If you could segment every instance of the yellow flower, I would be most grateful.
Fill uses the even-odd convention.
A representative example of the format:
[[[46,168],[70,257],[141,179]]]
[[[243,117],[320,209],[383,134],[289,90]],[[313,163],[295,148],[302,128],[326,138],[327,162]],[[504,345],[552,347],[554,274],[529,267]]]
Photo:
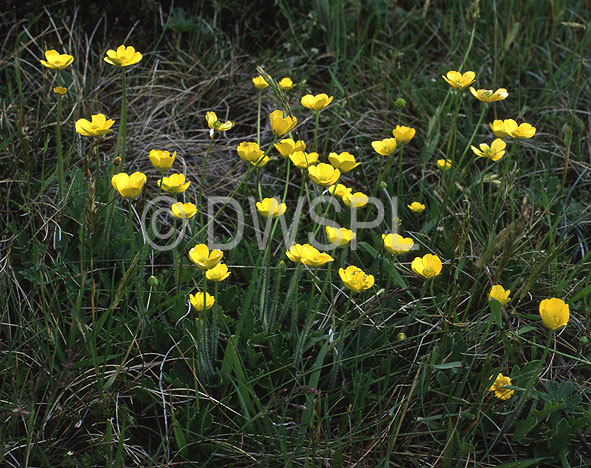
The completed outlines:
[[[76,131],[80,134],[84,136],[97,137],[101,136],[111,131],[111,128],[114,123],[114,120],[107,120],[105,116],[101,113],[92,115],[91,122],[85,119],[79,119],[75,124]]]
[[[544,326],[550,330],[554,330],[566,325],[569,319],[569,306],[562,300],[558,298],[552,298],[548,299],[542,300],[539,306],[539,312]]]
[[[213,132],[216,131],[220,132],[224,132],[234,127],[235,123],[230,121],[224,122],[219,121],[215,112],[209,110],[206,114],[206,119],[208,126],[211,130],[210,131],[210,135],[213,139]]]
[[[502,306],[506,305],[510,300],[510,290],[506,290],[500,285],[494,285],[489,293],[488,298],[489,302],[493,299],[497,300]]]
[[[263,157],[263,155],[258,159],[254,161],[249,161],[250,164],[258,168],[262,168],[264,166],[268,163],[270,159],[268,156],[264,155]]]
[[[285,158],[292,154],[293,152],[298,151],[305,151],[306,145],[301,139],[296,142],[290,138],[286,138],[288,139],[283,139],[274,145],[281,155]]]
[[[356,208],[360,208],[366,206],[369,200],[368,196],[359,191],[355,193],[348,193],[343,196],[342,199],[345,204],[350,207]]]
[[[284,214],[286,210],[286,203],[280,203],[274,198],[264,198],[261,202],[257,202],[256,205],[257,210],[263,217],[267,218],[272,217],[276,218]]]
[[[379,154],[383,156],[388,156],[393,153],[396,149],[397,143],[395,138],[389,138],[379,141],[373,141],[371,144],[374,150]]]
[[[222,263],[218,263],[217,265],[210,269],[206,271],[206,278],[211,281],[220,282],[227,278],[231,274],[228,270],[227,265]]]
[[[304,244],[301,248],[301,263],[313,267],[318,267],[335,260],[329,254],[319,251],[314,247],[308,244]]]
[[[130,46],[120,45],[116,51],[111,49],[106,52],[107,57],[103,57],[105,61],[110,64],[119,67],[124,67],[136,64],[137,63],[142,60],[142,54],[134,49],[134,47]]]
[[[416,130],[413,128],[397,125],[395,129],[392,130],[393,135],[395,138],[397,143],[401,144],[405,144],[411,141],[414,136],[415,136]]]
[[[169,177],[164,177],[157,182],[159,187],[166,192],[174,194],[184,192],[192,182],[188,181],[186,183],[184,174],[179,173],[173,174]]]
[[[123,173],[119,173],[113,176],[111,180],[113,186],[124,198],[136,198],[140,194],[147,179],[146,175],[140,172],[136,172],[130,175]]]
[[[300,244],[293,244],[286,252],[287,257],[293,262],[296,263],[301,263],[301,261],[303,250],[303,246]]]
[[[463,74],[459,72],[455,71],[449,71],[446,76],[442,76],[447,83],[454,88],[462,90],[471,85],[475,80],[475,73],[472,71],[468,71]]]
[[[417,257],[412,261],[411,268],[415,273],[427,279],[437,276],[440,274],[442,267],[441,261],[437,255],[427,254],[422,257]]]
[[[251,163],[256,162],[260,159],[264,152],[259,148],[259,145],[255,142],[241,142],[237,149],[238,154],[240,158],[246,161]]]
[[[278,83],[278,85],[282,90],[287,91],[292,89],[296,84],[288,77],[283,77]]]
[[[500,372],[495,381],[489,389],[489,391],[494,391],[497,398],[504,400],[508,399],[514,394],[514,390],[505,388],[506,385],[513,385],[509,376],[503,376]]]
[[[258,76],[252,79],[252,81],[254,85],[257,90],[263,90],[269,85],[261,75]]]
[[[479,145],[480,149],[479,149],[472,145],[471,146],[472,151],[479,157],[488,158],[495,162],[501,159],[505,154],[506,143],[502,139],[498,138],[493,141],[491,147],[487,144],[483,143]]]
[[[210,252],[206,244],[196,244],[189,252],[189,258],[199,269],[204,270],[208,270],[216,266],[219,262],[223,256],[223,252],[217,249],[213,250]]]
[[[284,114],[282,110],[274,110],[269,116],[271,128],[276,135],[283,135],[287,133],[295,127],[297,123],[297,118],[294,116],[289,116],[284,117]]]
[[[395,255],[405,253],[409,251],[414,247],[414,241],[410,238],[405,238],[398,234],[391,234],[386,235],[382,235],[383,242],[385,247],[388,252]]]
[[[333,194],[333,191],[335,196],[342,198],[346,195],[351,193],[352,189],[345,186],[341,184],[337,184],[330,186],[328,189],[329,193]]]
[[[510,136],[516,139],[528,139],[533,137],[536,132],[536,128],[531,125],[532,124],[524,123],[518,125],[514,119],[508,119],[503,122],[505,130],[508,134]]]
[[[208,293],[198,292],[195,295],[191,294],[189,296],[190,302],[193,308],[199,312],[210,309],[213,305],[215,301],[214,297]]]
[[[500,88],[495,91],[483,89],[476,90],[472,87],[470,87],[470,91],[474,97],[483,102],[487,103],[494,102],[506,99],[508,96],[508,91],[504,88]]]
[[[301,104],[305,107],[311,110],[315,111],[319,111],[327,107],[333,100],[333,96],[329,96],[323,93],[315,96],[310,94],[306,95],[301,98]]]
[[[509,134],[506,129],[505,124],[506,121],[500,120],[494,120],[494,122],[489,124],[494,134],[497,138],[504,138],[508,136],[509,136]]]
[[[319,156],[317,152],[308,153],[301,151],[295,151],[288,156],[292,162],[296,167],[304,169],[313,164],[317,161]]]
[[[340,176],[340,170],[334,168],[331,164],[322,163],[308,167],[308,174],[310,179],[315,183],[322,186],[330,186],[336,183]]]
[[[338,244],[339,247],[348,244],[356,235],[351,230],[344,228],[339,228],[339,229],[328,226],[326,226],[326,231],[329,242],[333,244]]]
[[[57,95],[62,96],[66,94],[68,90],[67,88],[58,86],[58,87],[53,88],[53,92]]]
[[[416,213],[420,213],[425,210],[425,205],[419,202],[415,202],[417,201],[413,202],[409,205],[407,205],[410,210]]]
[[[360,163],[356,162],[355,157],[351,154],[347,152],[343,152],[339,154],[331,152],[328,157],[329,161],[333,166],[339,170],[344,173],[348,172],[358,166]]]
[[[193,217],[198,211],[195,204],[189,202],[187,203],[178,202],[171,205],[171,212],[174,217],[180,219],[189,219]]]
[[[452,162],[448,159],[441,159],[437,160],[437,167],[443,172],[450,170],[452,166]]]
[[[374,285],[374,279],[373,275],[368,275],[356,266],[350,265],[346,269],[340,268],[339,271],[339,275],[345,286],[348,289],[355,293],[358,293],[364,290],[368,289]]]
[[[46,60],[39,60],[45,67],[52,69],[59,70],[67,68],[74,60],[73,56],[66,54],[60,54],[55,50],[47,50],[45,53]]]
[[[176,155],[176,150],[172,155],[167,151],[155,150],[151,150],[149,154],[149,158],[152,163],[154,167],[159,169],[164,170],[170,169],[175,159]]]

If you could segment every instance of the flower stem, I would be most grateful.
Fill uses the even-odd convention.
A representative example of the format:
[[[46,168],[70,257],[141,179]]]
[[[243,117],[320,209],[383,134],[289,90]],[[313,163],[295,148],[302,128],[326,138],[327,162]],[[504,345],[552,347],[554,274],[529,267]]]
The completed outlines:
[[[126,75],[125,68],[122,68],[122,97],[121,116],[121,120],[117,140],[115,154],[121,158],[121,162],[119,166],[122,168],[125,160],[126,138],[127,107],[127,98],[126,79]]]
[[[260,145],[260,130],[261,124],[260,126],[261,118],[261,109],[262,95],[262,91],[260,90],[259,89],[258,96],[257,118],[257,145],[261,146]]]
[[[57,151],[58,167],[58,185],[60,198],[63,199],[65,191],[64,174],[64,167],[62,151],[61,138],[61,106],[62,96],[58,94],[57,101],[57,113],[56,136]],[[58,79],[58,86],[59,84],[59,77]]]
[[[314,152],[317,152],[317,139],[319,124],[319,119],[320,111],[315,111],[315,122],[314,141]]]

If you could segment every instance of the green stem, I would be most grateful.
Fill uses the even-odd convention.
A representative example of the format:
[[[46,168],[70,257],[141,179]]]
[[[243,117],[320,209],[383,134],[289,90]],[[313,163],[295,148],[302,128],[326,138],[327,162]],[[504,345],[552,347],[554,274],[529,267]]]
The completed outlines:
[[[399,200],[401,196],[402,190],[402,165],[403,155],[404,145],[401,145],[399,156],[398,170],[397,191],[397,199]]]
[[[320,111],[315,111],[315,122],[314,141],[314,152],[317,152],[317,139],[319,124],[319,119]]]
[[[131,257],[134,258],[135,256],[135,241],[133,229],[133,216],[132,211],[131,200],[128,200],[128,230],[129,240],[131,245],[132,255]]]
[[[261,110],[262,94],[262,90],[259,90],[258,95],[257,119],[257,143],[260,147],[260,130],[261,124],[260,126],[261,118],[260,120],[261,114]]]
[[[127,99],[126,76],[125,68],[122,68],[122,98],[121,117],[121,121],[117,139],[116,148],[116,155],[121,158],[121,162],[119,167],[123,168],[124,160],[125,162],[126,142],[126,133],[127,111]]]
[[[56,137],[57,150],[58,168],[58,185],[60,198],[63,200],[65,194],[64,171],[64,166],[62,150],[61,139],[61,106],[62,96],[58,94],[57,107],[57,114]],[[58,87],[59,85],[59,78],[58,80]]]

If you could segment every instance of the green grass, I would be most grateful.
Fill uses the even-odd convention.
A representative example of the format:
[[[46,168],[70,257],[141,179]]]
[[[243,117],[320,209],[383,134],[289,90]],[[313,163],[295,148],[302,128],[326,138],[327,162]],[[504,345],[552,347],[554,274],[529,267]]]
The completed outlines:
[[[0,61],[2,116],[0,123],[0,222],[4,227],[0,241],[0,460],[3,466],[248,466],[325,467],[585,467],[591,458],[589,389],[591,284],[589,191],[590,7],[586,2],[517,0],[479,2],[480,17],[475,18],[468,2],[282,1],[259,18],[264,2],[205,2],[169,11],[150,4],[141,12],[122,1],[122,22],[113,23],[111,5],[90,25],[66,3],[28,12],[27,20],[1,13],[4,53]],[[203,288],[202,273],[187,259],[187,250],[204,240],[208,198],[235,193],[243,208],[249,210],[248,196],[263,197],[286,195],[288,225],[294,215],[303,177],[274,150],[259,177],[235,153],[240,141],[256,141],[258,93],[251,84],[258,64],[276,80],[288,75],[299,85],[286,94],[299,123],[293,135],[313,147],[315,116],[299,104],[301,95],[327,93],[335,99],[320,115],[317,140],[322,163],[330,151],[349,151],[363,164],[342,178],[353,190],[370,194],[381,177],[387,218],[399,217],[400,233],[418,243],[420,250],[394,258],[384,252],[381,234],[389,232],[387,225],[358,232],[358,248],[333,251],[334,263],[314,270],[289,262],[278,226],[267,249],[258,251],[252,218],[247,215],[243,242],[223,254],[232,275],[221,284],[208,283],[208,292],[216,295],[216,306],[204,315],[191,310],[187,295]],[[144,247],[137,216],[157,194],[159,173],[146,156],[154,148],[178,152],[172,171],[184,172],[192,185],[179,199],[196,203],[201,186],[205,201],[177,250],[162,252]],[[493,141],[488,122],[510,118],[534,124],[537,134],[516,144],[509,137],[506,157],[494,164],[475,158],[467,145]],[[60,74],[69,91],[62,101],[61,149],[65,163],[65,197],[58,191],[55,73],[40,66],[45,46],[74,55],[74,64]],[[126,154],[122,168],[115,165],[122,102],[121,73],[103,61],[105,50],[130,43],[144,54],[143,60],[126,71],[127,99]],[[484,106],[465,91],[457,98],[440,76],[461,66],[477,73],[476,88],[508,88],[509,98],[487,106],[480,126],[476,126]],[[370,142],[389,137],[397,123],[417,128],[416,137],[405,146],[397,215],[386,202],[398,194],[398,150],[388,172]],[[90,140],[75,133],[74,122],[98,112],[116,120],[115,130],[99,143],[99,167]],[[560,297],[570,305],[569,325],[549,335],[537,310],[541,299]],[[142,196],[128,203],[111,187],[110,176],[119,170],[149,175]],[[338,268],[353,264],[375,276],[375,286],[351,298],[338,276]],[[410,270],[413,257],[435,252],[444,262],[441,275],[425,282]],[[202,176],[202,162],[211,142],[204,114],[211,109],[237,126],[214,139]],[[273,139],[266,115],[280,105],[269,88],[262,93],[261,148],[267,149]],[[487,391],[491,375],[510,375],[515,395],[503,402]],[[236,230],[236,217],[228,207],[215,219],[217,240],[228,241]],[[511,302],[502,308],[486,301],[493,283],[511,290]],[[302,244],[315,223],[305,214],[295,239]],[[329,209],[327,216],[347,228],[350,214]],[[156,219],[163,231],[177,227],[163,210]],[[434,161],[448,157],[457,165],[441,174]],[[405,209],[415,199],[428,207],[421,215]],[[457,102],[457,133],[451,132]],[[308,181],[310,195],[321,192]]]

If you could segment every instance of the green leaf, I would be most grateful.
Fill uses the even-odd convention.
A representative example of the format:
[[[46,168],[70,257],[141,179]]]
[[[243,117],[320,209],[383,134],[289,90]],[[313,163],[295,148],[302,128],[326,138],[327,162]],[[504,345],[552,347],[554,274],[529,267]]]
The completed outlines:
[[[524,420],[521,420],[516,423],[514,433],[512,438],[513,442],[520,442],[531,430],[535,428],[538,423],[538,419],[534,417],[531,417]]]
[[[491,310],[491,316],[496,325],[500,328],[502,328],[502,315],[501,311],[502,307],[500,303],[496,299],[492,299],[489,303],[489,306]]]

